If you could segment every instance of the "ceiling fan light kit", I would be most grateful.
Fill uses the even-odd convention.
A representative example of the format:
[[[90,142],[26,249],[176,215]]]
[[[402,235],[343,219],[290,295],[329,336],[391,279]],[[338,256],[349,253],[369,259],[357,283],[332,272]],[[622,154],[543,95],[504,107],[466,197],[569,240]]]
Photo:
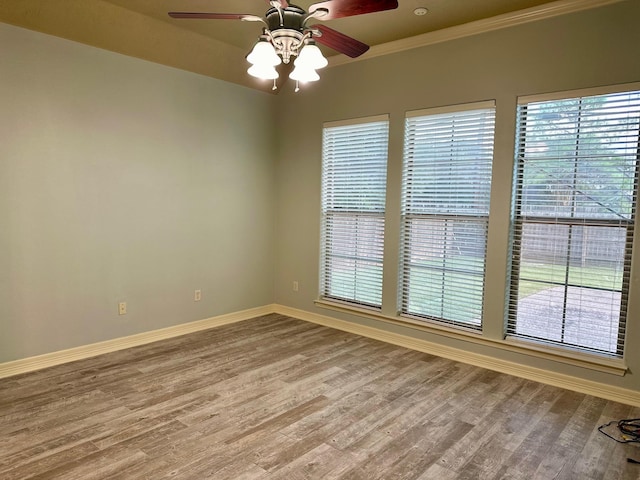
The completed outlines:
[[[302,67],[296,66],[289,76],[292,79],[301,82],[311,82],[319,80],[320,78],[318,74],[314,69],[307,67]]]
[[[257,78],[265,80],[274,80],[278,78],[279,74],[273,65],[253,65],[246,71],[251,75]]]
[[[181,19],[208,19],[258,21],[264,23],[263,33],[246,58],[251,65],[247,71],[251,75],[261,79],[274,81],[274,91],[277,87],[276,80],[279,76],[276,66],[290,63],[293,56],[297,57],[293,63],[295,67],[288,77],[296,81],[295,92],[299,91],[299,82],[312,82],[320,79],[316,70],[326,67],[328,62],[316,44],[317,42],[354,58],[366,52],[369,46],[324,25],[307,25],[311,19],[326,20],[394,9],[398,7],[398,0],[371,0],[360,2],[353,0],[331,0],[311,5],[308,13],[300,7],[290,4],[285,0],[266,0],[270,7],[263,18],[248,14],[173,12],[169,12],[169,17]]]
[[[274,67],[282,63],[281,57],[277,55],[276,51],[272,44],[270,43],[267,35],[262,35],[251,51],[246,57],[247,61],[253,65],[268,65]]]
[[[328,61],[322,54],[320,50],[316,45],[314,40],[311,38],[305,41],[305,45],[294,62],[294,65],[304,67],[308,67],[317,70],[325,67],[328,65]]]

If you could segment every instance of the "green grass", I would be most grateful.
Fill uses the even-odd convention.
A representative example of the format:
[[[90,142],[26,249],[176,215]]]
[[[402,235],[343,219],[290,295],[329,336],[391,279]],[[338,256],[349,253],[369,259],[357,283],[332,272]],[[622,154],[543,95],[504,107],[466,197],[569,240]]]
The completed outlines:
[[[357,280],[352,270],[341,271],[340,269],[335,269],[331,274],[329,283],[331,286],[328,295],[345,300],[349,300],[371,305],[381,305],[382,289],[380,284],[380,289],[372,289],[370,284],[361,280]],[[369,278],[376,275],[382,275],[382,268],[378,266],[358,267],[358,278],[361,277]],[[365,274],[366,270],[370,271]]]
[[[480,280],[478,276],[448,271],[445,276],[444,286],[442,283],[442,272],[430,269],[442,265],[442,260],[419,262],[420,268],[412,268],[410,283],[415,286],[421,285],[409,299],[409,309],[412,313],[436,317],[464,323],[478,324],[482,309],[482,293],[476,281]],[[529,263],[523,263],[520,268],[519,298],[521,299],[547,289],[563,285],[565,281],[565,267],[561,265],[549,265]],[[623,271],[616,268],[571,266],[568,281],[570,285],[611,290],[621,290]],[[381,304],[381,291],[371,292],[362,284],[354,280],[352,271],[341,272],[337,270],[332,274],[330,295],[373,305]],[[475,272],[482,272],[482,263],[479,259],[457,256],[447,261],[447,266],[466,267]],[[369,266],[366,268],[380,270],[380,266]],[[365,270],[360,266],[360,275]],[[460,289],[460,284],[468,287]]]
[[[412,286],[412,293],[408,299],[408,311],[413,314],[424,315],[451,321],[474,325],[479,325],[482,314],[482,304],[483,298],[482,283],[483,263],[477,259],[454,257],[446,262],[447,267],[463,269],[463,271],[442,270],[442,260],[432,261],[423,261],[409,270],[409,282]]]
[[[520,268],[519,298],[523,298],[549,288],[555,287],[554,283],[564,284],[566,271],[564,265],[548,265],[528,263],[523,263]],[[623,271],[618,269],[607,267],[587,267],[571,266],[569,270],[568,284],[577,286],[615,290],[621,290]]]

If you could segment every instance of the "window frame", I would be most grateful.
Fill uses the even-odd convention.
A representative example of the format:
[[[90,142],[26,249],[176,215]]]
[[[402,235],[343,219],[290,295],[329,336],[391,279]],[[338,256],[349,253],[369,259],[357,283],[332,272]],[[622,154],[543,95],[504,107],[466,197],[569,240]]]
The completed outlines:
[[[573,352],[582,355],[623,360],[624,359],[631,278],[633,244],[636,233],[640,167],[640,125],[638,125],[638,146],[635,156],[635,166],[630,216],[628,219],[615,219],[569,216],[528,215],[523,212],[524,204],[524,162],[521,154],[524,150],[526,142],[526,120],[521,120],[522,115],[526,116],[527,105],[537,103],[557,101],[568,101],[610,95],[640,92],[640,84],[625,84],[611,86],[518,97],[517,102],[518,110],[515,128],[515,152],[509,249],[510,260],[508,265],[504,331],[506,341],[511,342],[529,344],[532,348],[544,351]],[[620,310],[615,352],[564,341],[567,304],[566,297],[563,304],[562,341],[557,341],[517,332],[519,300],[518,295],[520,281],[528,281],[541,282],[537,279],[522,278],[524,228],[528,225],[546,225],[564,226],[568,227],[567,253],[564,282],[557,284],[566,288],[573,287],[619,292],[614,288],[590,287],[573,283],[569,280],[573,229],[587,227],[624,228],[624,252],[621,259],[623,266],[620,290]],[[576,158],[579,158],[579,144],[576,142]],[[574,186],[571,191],[575,194],[576,190]]]
[[[492,172],[495,147],[495,132],[496,104],[495,100],[482,101],[406,112],[405,119],[403,160],[402,164],[400,230],[398,287],[398,310],[400,316],[416,321],[469,330],[475,334],[481,333],[483,325],[486,279],[488,236],[492,187]],[[491,147],[488,156],[484,151],[481,157],[487,163],[481,166],[488,170],[488,188],[483,192],[486,210],[483,214],[440,212],[419,213],[411,210],[417,208],[409,191],[416,178],[412,173],[416,164],[415,158],[409,151],[416,147],[409,144],[410,127],[416,118],[426,118],[444,115],[443,122],[451,122],[452,128],[446,130],[452,141],[460,132],[453,127],[456,122],[456,114],[469,115],[477,115],[483,122],[490,121]],[[443,237],[438,237],[444,246],[450,234],[444,231],[460,225],[466,230],[466,223],[474,223],[483,230],[482,247],[483,251],[481,273],[472,272],[473,276],[480,277],[481,291],[479,297],[478,322],[468,322],[444,317],[445,310],[449,305],[449,300],[445,298],[447,275],[460,274],[459,268],[447,267],[445,255],[442,268],[442,280],[441,317],[413,311],[410,307],[411,284],[410,278],[412,247],[418,248],[422,245],[431,246],[432,241],[424,240],[414,243],[410,231],[414,220],[431,220],[443,222]],[[487,126],[483,125],[474,129],[475,141],[483,140],[487,132]],[[479,243],[474,243],[473,247],[478,248]],[[450,153],[451,159],[458,156]],[[435,137],[435,131],[429,131]],[[414,290],[420,287],[414,285]]]
[[[321,220],[319,298],[324,301],[335,302],[378,311],[382,310],[382,300],[384,257],[384,232],[386,220],[386,194],[389,153],[389,131],[390,123],[388,114],[378,115],[323,123],[323,136],[321,186]],[[354,208],[333,208],[327,204],[328,191],[327,166],[327,160],[325,147],[327,131],[333,128],[347,127],[351,126],[356,127],[384,123],[384,137],[380,139],[385,145],[384,150],[384,175],[383,190],[379,193],[383,196],[382,208],[375,208],[370,210]],[[377,235],[381,236],[380,242],[374,245],[380,250],[377,259],[379,266],[379,275],[372,279],[362,274],[358,277],[358,262],[368,262],[356,253],[351,255],[332,253],[331,225],[335,225],[334,220],[339,218],[353,222],[358,225],[369,220]],[[379,302],[363,300],[363,296],[359,295],[356,291],[358,287],[354,284],[354,295],[350,297],[345,295],[336,295],[332,289],[331,265],[333,258],[354,261],[354,283],[360,279],[366,288],[370,281],[379,282],[379,292],[372,293],[379,296]],[[361,248],[366,248],[367,236],[361,242],[356,240],[353,247],[356,251]],[[355,239],[360,229],[356,227]]]

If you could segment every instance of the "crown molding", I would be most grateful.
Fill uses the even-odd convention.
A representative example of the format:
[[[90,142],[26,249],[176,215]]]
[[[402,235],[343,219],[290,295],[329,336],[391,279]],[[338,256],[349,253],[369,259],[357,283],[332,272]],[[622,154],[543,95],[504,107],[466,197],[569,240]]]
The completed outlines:
[[[621,2],[622,0],[560,0],[546,4],[496,16],[426,33],[411,37],[374,46],[367,52],[358,58],[350,58],[345,55],[337,55],[328,58],[330,67],[397,53],[417,48],[466,37],[536,21]]]

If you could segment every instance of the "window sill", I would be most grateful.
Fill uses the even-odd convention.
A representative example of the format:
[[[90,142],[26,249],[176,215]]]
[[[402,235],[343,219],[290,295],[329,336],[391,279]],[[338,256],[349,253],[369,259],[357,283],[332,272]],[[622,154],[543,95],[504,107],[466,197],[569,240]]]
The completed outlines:
[[[410,328],[445,337],[464,341],[543,359],[550,360],[570,365],[619,376],[624,376],[628,369],[623,359],[614,358],[554,347],[545,344],[508,337],[502,340],[484,338],[479,330],[448,326],[417,321],[407,317],[385,315],[376,310],[354,306],[349,304],[320,299],[314,302],[318,307],[338,312],[350,314]]]

